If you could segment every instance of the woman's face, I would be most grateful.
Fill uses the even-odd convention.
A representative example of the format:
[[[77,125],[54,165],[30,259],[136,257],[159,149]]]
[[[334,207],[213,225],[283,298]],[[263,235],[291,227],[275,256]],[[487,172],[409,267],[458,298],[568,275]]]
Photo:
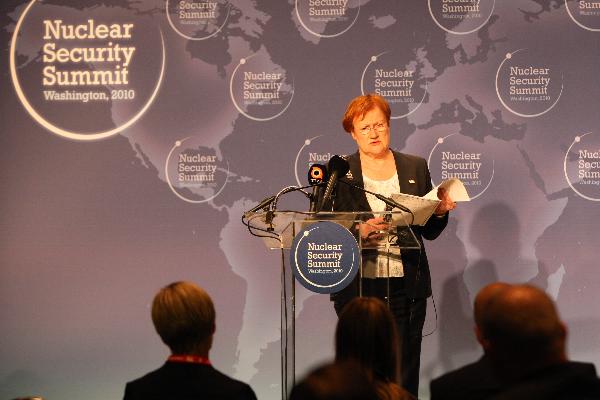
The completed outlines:
[[[360,153],[374,157],[385,155],[388,151],[390,142],[389,129],[385,115],[378,107],[376,107],[364,114],[363,118],[358,117],[353,120],[353,129],[351,134],[358,146]]]

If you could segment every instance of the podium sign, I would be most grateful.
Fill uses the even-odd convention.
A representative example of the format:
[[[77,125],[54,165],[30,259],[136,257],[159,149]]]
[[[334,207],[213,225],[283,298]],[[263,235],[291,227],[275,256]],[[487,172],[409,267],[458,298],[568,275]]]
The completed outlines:
[[[358,272],[360,263],[360,253],[358,244],[351,232],[341,225],[330,221],[320,221],[306,227],[297,234],[293,241],[290,253],[290,264],[296,280],[309,290],[317,293],[326,294],[338,292],[350,284]]]

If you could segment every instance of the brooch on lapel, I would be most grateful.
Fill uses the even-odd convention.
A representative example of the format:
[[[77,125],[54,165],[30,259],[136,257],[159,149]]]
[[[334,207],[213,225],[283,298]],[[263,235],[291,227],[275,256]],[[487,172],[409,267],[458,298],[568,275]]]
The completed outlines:
[[[411,184],[415,184],[416,183],[414,179],[409,179],[408,183],[409,182]]]
[[[349,180],[353,180],[353,176],[351,170],[348,170],[348,171],[345,176],[345,178]],[[348,161],[349,157],[349,155],[343,155],[340,157],[346,161]]]

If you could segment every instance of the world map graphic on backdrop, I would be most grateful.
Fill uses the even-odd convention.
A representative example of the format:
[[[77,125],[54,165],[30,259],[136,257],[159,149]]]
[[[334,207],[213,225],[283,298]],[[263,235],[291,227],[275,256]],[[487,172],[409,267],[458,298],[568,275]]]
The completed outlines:
[[[479,350],[470,333],[470,302],[479,288],[494,279],[535,283],[552,294],[572,329],[570,348],[574,356],[598,363],[600,353],[584,350],[600,336],[600,321],[580,306],[596,302],[600,279],[592,272],[598,243],[593,217],[600,197],[598,142],[600,84],[597,80],[600,15],[590,2],[531,0],[477,2],[479,8],[448,8],[445,1],[330,0],[244,1],[116,1],[17,1],[8,11],[2,27],[12,56],[5,82],[16,89],[3,110],[26,112],[20,121],[3,121],[6,131],[22,125],[40,127],[35,135],[55,135],[63,148],[86,142],[79,152],[93,154],[106,146],[130,151],[136,166],[124,180],[139,183],[149,171],[166,209],[197,211],[206,222],[198,231],[187,214],[172,212],[173,224],[182,227],[182,236],[216,250],[205,259],[215,264],[215,270],[187,267],[198,280],[214,284],[207,288],[223,311],[224,333],[214,352],[222,370],[250,383],[262,399],[279,398],[279,260],[244,230],[239,221],[243,211],[287,185],[306,184],[306,172],[312,163],[325,164],[331,155],[355,152],[355,146],[339,124],[347,101],[362,92],[379,92],[392,103],[392,147],[427,158],[434,184],[454,176],[464,180],[473,200],[458,206],[445,233],[434,243],[427,243],[438,315],[429,314],[426,330],[438,329],[424,341],[422,382],[476,358]],[[336,319],[326,298],[301,289],[296,296],[300,346],[311,344],[296,356],[300,372],[332,356],[330,334]],[[224,289],[214,270],[241,281],[235,302]],[[306,209],[306,199],[290,195],[282,200],[282,207]],[[110,205],[127,210],[145,206],[123,197]],[[157,366],[156,360],[139,361],[131,377]],[[98,78],[98,83],[57,82],[64,70],[66,79]],[[72,39],[64,26],[80,27],[89,34]],[[107,383],[115,397],[121,394],[123,381]],[[54,388],[57,398],[73,398],[68,388]],[[0,393],[17,394],[5,378]],[[1,365],[0,382],[12,372],[9,365]],[[170,274],[148,278],[159,287]],[[160,231],[148,215],[147,229]],[[317,338],[308,335],[316,329],[323,333]],[[121,31],[109,33],[115,23]],[[82,377],[93,373],[81,368]]]

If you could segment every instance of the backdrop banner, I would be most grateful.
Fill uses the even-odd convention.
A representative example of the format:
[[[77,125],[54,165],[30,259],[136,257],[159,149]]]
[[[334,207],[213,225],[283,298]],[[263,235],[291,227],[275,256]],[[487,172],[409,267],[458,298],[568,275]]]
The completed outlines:
[[[312,164],[326,165],[331,156],[353,154],[357,146],[340,124],[347,102],[361,93],[379,93],[391,105],[391,148],[427,158],[434,186],[449,178],[462,179],[472,199],[452,210],[447,228],[435,242],[426,242],[433,289],[424,330],[420,398],[429,399],[429,380],[478,358],[481,352],[473,334],[472,301],[479,288],[495,280],[535,284],[554,298],[569,329],[569,357],[600,365],[600,317],[593,306],[600,303],[600,274],[596,273],[599,241],[596,224],[600,219],[600,2],[589,0],[477,0],[8,0],[0,4],[1,94],[0,299],[0,399],[38,395],[50,399],[102,400],[123,397],[125,383],[161,366],[169,353],[153,329],[149,307],[156,291],[175,280],[192,280],[207,290],[217,306],[217,330],[210,358],[216,368],[250,384],[260,399],[280,399],[280,253],[267,251],[240,223],[243,212],[289,185],[308,186],[307,173]],[[333,336],[337,318],[328,297],[296,285],[296,370],[299,377],[314,367],[333,358]],[[278,209],[308,211],[308,199],[296,191],[279,197]]]

